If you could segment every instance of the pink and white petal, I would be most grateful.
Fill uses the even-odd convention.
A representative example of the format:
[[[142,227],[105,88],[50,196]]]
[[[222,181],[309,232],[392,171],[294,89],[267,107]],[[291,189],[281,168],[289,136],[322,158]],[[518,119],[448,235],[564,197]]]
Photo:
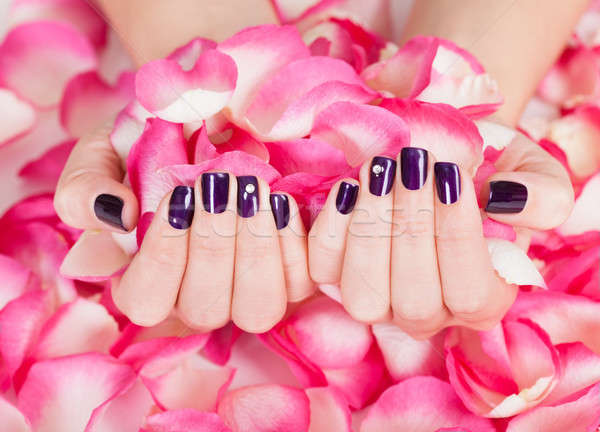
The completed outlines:
[[[262,141],[258,141],[248,133],[242,129],[238,128],[234,125],[230,124],[230,128],[225,127],[223,131],[219,133],[210,135],[210,138],[215,145],[215,148],[218,153],[223,153],[238,150],[253,155],[266,162],[269,162],[269,153],[266,146]],[[228,137],[230,138],[220,144],[219,142],[225,139]]]
[[[445,370],[444,351],[444,342],[445,332],[441,332],[427,340],[419,341],[414,339],[393,324],[374,324],[372,329],[378,345],[383,355],[386,367],[395,383],[411,377],[421,375],[438,377],[444,379],[447,375]]]
[[[385,99],[380,106],[400,116],[407,126],[410,132],[410,146],[427,149],[432,152],[438,160],[449,161],[458,164],[462,170],[474,175],[477,168],[483,160],[483,140],[475,124],[467,117],[459,111],[449,105],[441,104],[430,104],[425,102],[396,99]]]
[[[408,432],[428,432],[447,427],[458,427],[480,432],[491,432],[496,430],[490,420],[479,417],[467,410],[457,396],[450,384],[433,377],[418,376],[406,380],[387,389],[370,409],[367,416],[362,423],[360,432],[380,432],[401,430]]]
[[[0,280],[2,280],[2,285],[0,289],[0,311],[11,301],[21,296],[28,290],[32,283],[33,276],[30,270],[25,267],[17,261],[10,257],[5,255],[0,255]]]
[[[309,399],[303,391],[289,387],[276,385],[259,385],[236,389],[226,394],[219,404],[218,413],[228,427],[234,432],[267,432],[271,431],[304,432],[308,430],[310,419]]]
[[[492,238],[504,240],[511,242],[514,242],[516,239],[516,233],[515,228],[511,226],[494,220],[490,218],[485,218],[482,222],[483,233],[485,238]]]
[[[174,50],[166,59],[176,61],[181,66],[184,71],[188,71],[193,69],[202,53],[208,50],[215,49],[217,46],[216,42],[203,38],[195,38],[188,43]]]
[[[144,108],[141,105],[136,99],[130,103],[117,115],[113,129],[110,135],[110,140],[113,147],[123,162],[124,167],[133,144],[141,137],[145,129],[147,119],[155,116]]]
[[[221,365],[225,365],[229,360],[234,343],[243,332],[231,322],[226,325],[211,332],[208,340],[202,351],[205,357],[214,363]]]
[[[235,90],[228,104],[228,114],[231,120],[241,126],[245,112],[252,103],[252,99],[260,87],[275,75],[275,73],[290,62],[310,56],[310,51],[302,40],[300,35],[295,27],[290,26],[262,25],[245,29],[218,45],[218,50],[230,56],[237,66],[238,75]]]
[[[140,213],[152,212],[156,210],[161,199],[176,185],[169,182],[167,178],[160,173],[165,166],[187,163],[188,159],[185,141],[181,124],[175,124],[156,118],[147,120],[145,129],[140,139],[136,141],[129,154],[127,161],[127,170],[133,190],[140,202]]]
[[[317,24],[302,33],[303,40],[310,49],[313,56],[328,56],[334,58],[340,59],[352,65],[355,60],[355,54],[353,48],[353,42],[349,33],[340,25],[333,21],[326,21]]]
[[[88,352],[107,352],[119,336],[118,326],[114,319],[103,306],[95,302],[81,298],[72,302],[62,305],[46,323],[40,334],[33,356],[38,360]]]
[[[25,359],[31,352],[44,323],[50,316],[52,312],[52,302],[49,291],[36,290],[29,292],[10,302],[0,311],[0,353],[2,357],[3,367],[11,377],[19,369]]]
[[[29,181],[45,183],[54,190],[66,162],[75,144],[75,140],[69,140],[52,147],[38,158],[29,162],[21,168],[18,174],[20,177]]]
[[[135,380],[135,375],[131,368],[106,355],[91,353],[37,362],[32,366],[18,396],[18,407],[27,417],[36,431],[80,432],[84,430],[94,409],[112,397]]]
[[[120,391],[98,407],[94,409],[84,432],[113,432],[117,430],[120,432],[138,432],[154,406],[154,402],[150,393],[138,377],[128,386],[123,387]]]
[[[540,431],[549,432],[561,432],[565,431],[582,432],[594,432],[600,425],[600,384],[591,387],[589,391],[577,399],[563,404],[549,407],[539,407],[529,412],[520,415],[511,420],[508,425],[507,432],[536,432]]]
[[[180,410],[168,411],[152,415],[147,418],[142,432],[172,432],[191,431],[214,432],[232,432],[230,428],[226,426],[222,419],[218,415],[214,413],[201,412],[193,409],[184,409]]]
[[[546,284],[535,264],[519,246],[507,239],[488,237],[486,240],[492,264],[497,273],[509,284],[526,285],[531,285],[546,288]]]
[[[138,71],[135,81],[136,94],[139,101],[146,109],[161,119],[177,123],[201,121],[217,113],[226,106],[236,86],[237,74],[237,68],[231,57],[214,49],[210,49],[201,53],[192,69],[185,71],[175,60],[156,60],[146,64]]]
[[[316,56],[292,62],[285,66],[258,91],[246,113],[246,119],[252,132],[258,137],[266,141],[275,141],[297,139],[308,135],[319,112],[333,103],[343,101],[365,103],[375,98],[377,94],[365,85],[351,66],[344,61],[327,57]]]
[[[561,117],[560,107],[545,101],[538,97],[534,96],[527,104],[518,124],[518,127],[534,140],[538,141],[546,137],[549,131],[551,123]]]
[[[18,409],[2,396],[0,396],[0,419],[2,419],[2,426],[6,432],[32,432],[31,426],[25,417]]]
[[[68,278],[92,282],[100,281],[109,279],[121,273],[131,260],[131,258],[114,239],[111,232],[103,231],[88,230],[83,233],[67,254],[60,267],[60,273]],[[98,251],[103,251],[102,255],[98,256]]]
[[[285,324],[286,332],[295,343],[300,351],[320,367],[324,369],[339,369],[353,366],[361,362],[371,347],[373,339],[368,325],[356,321],[351,318],[340,304],[324,296],[320,296],[308,301],[295,311]]]
[[[25,22],[40,21],[56,21],[75,26],[81,32],[97,47],[105,43],[107,27],[104,20],[86,3],[79,0],[17,0],[13,1],[9,13],[9,26],[12,27]]]
[[[95,72],[88,72],[75,76],[66,86],[61,104],[61,123],[72,137],[80,137],[93,131],[108,121],[112,119],[114,115],[126,106],[135,97],[134,86],[134,72],[124,72],[114,86],[108,84]]]
[[[329,176],[344,173],[351,170],[341,149],[335,147],[324,141],[314,138],[303,138],[293,141],[268,143],[267,146],[269,153],[269,163],[275,168],[284,176],[295,173],[300,172],[325,176]]]
[[[304,390],[309,400],[310,406],[310,423],[308,432],[351,432],[351,413],[348,405],[343,395],[339,393],[336,389],[329,387],[315,387]]]
[[[582,234],[589,231],[600,231],[600,203],[597,198],[600,193],[600,172],[587,181],[576,200],[572,211],[567,221],[558,228],[559,233],[563,235],[575,235]]]
[[[56,22],[40,21],[20,25],[9,32],[0,47],[0,81],[13,90],[23,98],[41,107],[50,107],[56,105],[61,98],[64,87],[70,79],[79,73],[93,69],[97,64],[97,59],[93,48],[85,36],[69,25]],[[46,71],[42,75],[39,71]]]
[[[316,118],[311,137],[322,140],[340,149],[344,152],[348,164],[354,167],[360,165],[369,158],[378,155],[386,155],[394,157],[399,153],[402,147],[408,146],[410,141],[408,128],[403,119],[387,110],[377,106],[355,104],[351,102],[337,102],[321,112]]]
[[[37,116],[34,108],[27,102],[21,99],[12,91],[6,88],[0,88],[0,109],[3,114],[0,123],[0,146],[10,142],[29,132],[34,126]]]

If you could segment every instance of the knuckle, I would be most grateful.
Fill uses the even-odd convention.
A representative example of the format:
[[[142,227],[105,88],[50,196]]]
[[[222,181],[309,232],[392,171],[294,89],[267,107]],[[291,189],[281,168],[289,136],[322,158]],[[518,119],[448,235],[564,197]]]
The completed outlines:
[[[333,258],[337,257],[342,254],[342,249],[340,245],[341,242],[334,241],[331,239],[324,238],[323,236],[317,236],[309,240],[310,245],[309,252],[313,255],[317,257],[329,258]]]
[[[441,305],[419,304],[401,301],[393,306],[394,313],[400,320],[404,321],[427,324],[437,321],[437,318],[442,310]]]
[[[216,260],[223,258],[231,257],[234,253],[235,249],[235,245],[233,239],[216,239],[205,236],[194,235],[190,243],[190,249],[197,253],[209,256],[213,259]]]
[[[446,304],[449,310],[456,316],[458,316],[468,321],[479,320],[486,316],[490,308],[488,303],[484,296],[476,294],[474,295],[468,295],[454,296],[446,299]]]
[[[429,211],[419,211],[409,215],[404,212],[401,214],[396,222],[397,226],[396,228],[399,235],[409,240],[414,239],[419,239],[425,237],[429,237],[433,236],[434,230],[433,212]]]
[[[221,328],[228,323],[230,316],[229,310],[227,310],[220,308],[211,307],[210,310],[190,307],[191,306],[180,305],[179,310],[179,315],[183,322],[184,322],[190,327],[195,329],[210,330]]]
[[[241,329],[249,333],[257,334],[266,332],[273,328],[282,318],[285,313],[282,311],[279,310],[275,311],[265,312],[261,314],[244,312],[232,313],[232,321]]]
[[[350,316],[357,321],[367,323],[374,323],[383,321],[387,317],[389,310],[389,303],[375,295],[362,295],[359,301],[349,301],[343,296],[344,291],[342,287],[342,299],[344,307]]]

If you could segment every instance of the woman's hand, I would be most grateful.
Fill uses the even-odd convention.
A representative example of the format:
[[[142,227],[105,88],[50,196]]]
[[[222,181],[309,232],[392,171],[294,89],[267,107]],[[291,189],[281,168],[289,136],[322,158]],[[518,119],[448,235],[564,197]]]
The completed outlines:
[[[209,330],[223,326],[231,319],[242,329],[251,332],[266,332],[283,317],[287,301],[299,301],[313,294],[314,286],[308,274],[305,230],[294,199],[286,194],[271,194],[267,183],[255,177],[236,177],[224,172],[203,173],[194,187],[180,186],[163,198],[140,248],[118,284],[113,284],[113,298],[116,304],[134,323],[148,326],[156,324],[168,316],[174,306],[182,320],[194,328]],[[55,196],[55,209],[65,223],[78,228],[108,230],[122,233],[135,229],[138,215],[138,203],[132,191],[122,183],[123,174],[120,161],[108,139],[109,126],[96,133],[81,139],[73,151],[61,176]],[[98,259],[103,259],[102,251],[98,251]]]
[[[470,176],[461,175],[460,168],[454,164],[435,160],[432,154],[418,148],[404,148],[397,160],[377,157],[362,166],[358,182],[352,179],[343,180],[334,186],[309,235],[309,265],[312,278],[318,283],[340,283],[343,303],[347,310],[355,319],[366,322],[376,322],[391,319],[411,335],[420,338],[428,337],[449,325],[462,325],[478,329],[487,329],[497,323],[514,301],[519,287],[507,284],[493,269],[482,229],[482,221],[475,190]],[[490,218],[516,226],[538,229],[547,229],[557,226],[567,218],[573,205],[573,192],[566,172],[559,162],[521,134],[506,149],[496,164],[498,172],[489,178],[483,192],[489,199],[486,210]]]

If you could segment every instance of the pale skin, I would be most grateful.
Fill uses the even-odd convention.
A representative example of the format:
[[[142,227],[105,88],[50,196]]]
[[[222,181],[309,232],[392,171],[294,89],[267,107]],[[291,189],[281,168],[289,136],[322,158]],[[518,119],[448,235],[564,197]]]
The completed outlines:
[[[236,178],[230,175],[228,210],[218,215],[204,211],[198,180],[195,185],[196,209],[191,227],[178,231],[168,223],[167,211],[170,193],[163,198],[141,247],[125,274],[112,286],[115,303],[134,323],[154,326],[174,310],[190,326],[204,331],[218,328],[231,320],[246,332],[266,332],[284,316],[288,302],[299,302],[314,294],[316,283],[340,283],[344,307],[356,319],[366,322],[392,321],[417,339],[427,337],[452,324],[485,330],[499,321],[513,302],[519,287],[505,283],[492,268],[482,231],[481,216],[470,175],[463,173],[459,200],[449,205],[442,203],[435,192],[433,169],[435,155],[429,154],[429,175],[420,190],[407,190],[400,181],[400,162],[392,192],[381,197],[370,194],[368,185],[371,160],[363,164],[358,181],[350,178],[343,181],[361,185],[355,209],[345,216],[336,210],[337,183],[309,234],[305,233],[294,199],[290,197],[290,225],[278,231],[271,215],[268,184],[259,179],[260,212],[248,219],[236,215]],[[547,0],[542,9],[536,0],[464,0],[459,8],[453,0],[418,0],[402,40],[421,33],[450,39],[472,52],[498,82],[506,101],[494,120],[514,127],[523,107],[546,70],[558,56],[580,14],[584,11],[588,0]],[[162,57],[197,35],[221,41],[246,26],[277,21],[268,0],[178,0],[176,9],[172,2],[139,0],[97,0],[100,8],[124,41],[137,65]],[[92,204],[99,194],[112,194],[123,199],[122,222],[129,232],[137,226],[138,204],[133,192],[123,184],[121,164],[108,139],[110,125],[80,140],[63,171],[55,196],[55,209],[65,222],[78,228],[119,231],[96,218]],[[573,204],[573,193],[567,173],[556,160],[524,136],[519,134],[496,163],[498,172],[488,179],[482,194],[487,195],[490,181],[505,180],[523,183],[529,191],[526,206],[519,214],[491,214],[492,219],[514,225],[518,232],[556,227],[568,217]]]

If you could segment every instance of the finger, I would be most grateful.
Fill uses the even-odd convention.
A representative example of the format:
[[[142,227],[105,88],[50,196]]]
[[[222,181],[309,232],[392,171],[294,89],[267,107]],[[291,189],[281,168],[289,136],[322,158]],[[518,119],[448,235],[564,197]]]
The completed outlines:
[[[195,189],[197,205],[190,235],[188,254],[188,262],[178,300],[178,311],[182,320],[191,327],[208,331],[224,326],[230,319],[235,251],[236,221],[236,202],[237,190],[235,177],[225,173],[205,173],[197,180]]]
[[[338,182],[332,187],[325,204],[312,226],[309,234],[308,247],[310,276],[317,284],[332,284],[340,281],[346,243],[347,232],[359,192],[359,186],[355,179],[345,179]]]
[[[279,240],[269,201],[269,185],[253,176],[242,176],[237,178],[238,188],[237,206],[238,210],[237,222],[238,226],[236,245],[233,300],[232,305],[232,319],[236,325],[247,332],[260,333],[267,331],[275,325],[284,315],[287,301]]]
[[[391,286],[391,303],[395,322],[410,334],[430,334],[439,330],[450,316],[443,303],[435,244],[433,160],[425,149],[409,147],[401,149],[399,172],[400,181],[395,188],[392,245]]]
[[[435,202],[435,210],[436,244],[441,282],[444,302],[451,313],[464,322],[472,324],[487,321],[501,319],[504,313],[514,301],[517,291],[517,286],[506,284],[496,273],[492,266],[486,242],[484,238],[480,214],[472,180],[461,178],[458,166],[447,162],[436,162],[434,167],[437,195]]]
[[[67,224],[77,228],[86,229],[101,229],[119,232],[130,231],[136,226],[138,215],[138,202],[132,191],[122,183],[124,174],[122,170],[119,157],[114,150],[109,140],[111,125],[106,126],[80,139],[71,153],[59,180],[54,199],[54,205],[58,215]]]
[[[496,163],[498,171],[488,179],[482,193],[484,198],[483,202],[487,204],[485,210],[490,218],[508,224],[518,226],[544,230],[554,228],[563,223],[569,216],[573,206],[574,198],[572,186],[567,172],[561,164],[541,147],[524,136],[519,134],[507,147]]]
[[[270,197],[270,203],[278,233],[287,290],[287,298],[289,302],[297,302],[306,299],[315,292],[315,285],[309,276],[308,267],[308,257],[306,235],[306,231],[295,200],[290,195],[282,193],[272,193]]]
[[[350,315],[357,320],[365,322],[375,322],[385,319],[390,309],[390,275],[391,229],[393,201],[393,193],[396,171],[396,160],[384,157],[376,157],[362,166],[359,176],[361,184],[357,205],[352,215],[348,233],[340,286],[344,306]]]
[[[113,286],[112,295],[116,305],[135,324],[146,326],[155,325],[167,317],[175,303],[186,265],[188,248],[189,228],[192,222],[194,210],[194,189],[186,186],[178,186],[162,200],[147,231],[140,249],[117,286]]]

